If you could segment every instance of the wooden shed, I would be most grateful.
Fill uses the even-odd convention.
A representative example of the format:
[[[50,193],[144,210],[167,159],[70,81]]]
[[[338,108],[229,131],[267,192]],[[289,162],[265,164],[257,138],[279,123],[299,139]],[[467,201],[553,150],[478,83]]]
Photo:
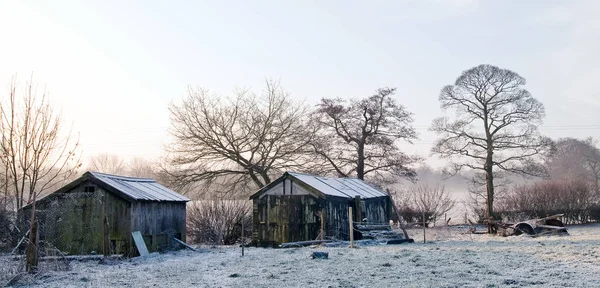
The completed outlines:
[[[319,235],[323,222],[325,238],[332,239],[349,240],[349,207],[353,208],[353,221],[358,222],[365,220],[370,223],[389,223],[392,207],[391,199],[388,194],[356,178],[331,178],[291,172],[286,172],[276,180],[262,188],[250,197],[253,202],[253,242],[265,246],[289,242],[315,240]]]
[[[114,254],[135,255],[137,251],[132,240],[132,232],[140,231],[149,251],[156,251],[170,244],[173,236],[185,242],[186,232],[186,203],[189,199],[159,184],[154,179],[127,177],[87,171],[79,178],[36,202],[36,217],[38,221],[39,238],[42,244],[51,245],[66,253],[72,254],[109,253]],[[28,205],[19,211],[22,226],[27,227],[32,205]]]

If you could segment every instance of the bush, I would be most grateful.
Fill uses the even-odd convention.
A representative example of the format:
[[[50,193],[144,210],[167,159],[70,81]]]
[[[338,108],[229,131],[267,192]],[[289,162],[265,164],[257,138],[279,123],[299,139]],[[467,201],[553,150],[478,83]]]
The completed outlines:
[[[590,208],[590,216],[591,220],[596,222],[600,222],[600,205],[597,204]]]
[[[244,234],[245,238],[251,236],[252,230],[252,219],[251,212],[252,202],[244,200],[212,200],[208,201],[195,201],[188,204],[187,213],[187,231],[192,241],[196,243],[218,245],[231,245],[241,241],[242,221],[244,225]]]
[[[538,182],[530,185],[524,185],[515,187],[499,205],[498,213],[509,221],[517,221],[525,219],[540,218],[556,214],[564,214],[563,221],[566,224],[587,223],[593,220],[594,205],[596,207],[596,200],[594,191],[587,182],[579,180],[567,180],[555,181],[550,180]]]
[[[418,184],[409,187],[405,192],[403,196],[400,200],[402,204],[398,206],[399,212],[405,220],[410,223],[415,223],[422,226],[423,224],[423,214],[425,217],[425,225],[428,226],[431,224],[435,225],[436,220],[440,218],[454,207],[455,201],[451,198],[449,193],[441,185],[433,186],[422,184]]]
[[[15,229],[15,212],[0,207],[0,251],[6,251],[9,249],[11,249],[15,241],[14,240],[16,232]]]

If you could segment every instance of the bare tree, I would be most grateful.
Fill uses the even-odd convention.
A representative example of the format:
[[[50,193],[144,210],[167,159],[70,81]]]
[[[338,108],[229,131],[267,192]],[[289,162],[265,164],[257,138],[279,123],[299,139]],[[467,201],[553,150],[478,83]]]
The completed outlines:
[[[2,167],[6,168],[6,183],[13,195],[16,208],[20,208],[26,204],[35,201],[36,197],[60,184],[72,175],[80,165],[79,159],[76,153],[78,146],[78,139],[69,131],[63,134],[62,127],[62,120],[59,114],[55,113],[50,105],[45,90],[38,98],[37,87],[31,80],[22,91],[22,95],[18,96],[16,76],[11,83],[7,101],[0,106],[0,129],[2,136],[0,143],[0,148]]]
[[[170,104],[172,129],[171,133],[176,142],[168,149],[170,153],[169,174],[178,186],[200,182],[211,184],[220,181],[230,183],[230,187],[239,191],[254,190],[271,182],[273,175],[289,170],[304,170],[312,160],[307,155],[307,148],[312,139],[314,132],[306,117],[310,112],[308,107],[296,101],[276,82],[267,81],[265,90],[258,96],[246,90],[236,91],[233,98],[217,96],[202,89],[190,89],[188,97],[179,104]]]
[[[125,174],[127,169],[124,159],[118,155],[107,153],[102,153],[93,156],[89,159],[88,170],[104,173],[110,174],[121,175]]]
[[[486,218],[493,217],[494,185],[494,171],[501,171],[538,176],[545,172],[536,161],[536,157],[544,153],[551,145],[551,141],[547,138],[540,136],[537,127],[545,116],[544,106],[522,87],[527,81],[515,72],[489,65],[480,65],[463,72],[453,85],[444,86],[440,94],[439,99],[443,110],[455,110],[456,113],[452,121],[447,117],[441,117],[434,120],[431,130],[438,133],[439,137],[431,151],[450,161],[450,173],[456,173],[465,168],[484,171],[486,184]],[[490,224],[489,231],[494,232]]]
[[[418,137],[412,126],[412,114],[392,98],[395,92],[395,88],[381,88],[373,95],[364,99],[347,101],[342,99],[322,99],[316,112],[317,119],[322,129],[313,144],[316,153],[326,160],[335,173],[342,177],[354,176],[363,180],[367,174],[378,180],[382,180],[391,174],[397,176],[412,177],[416,175],[410,165],[417,161],[418,157],[410,156],[400,151],[397,145],[400,141],[410,142]]]
[[[600,150],[597,146],[597,142],[591,138],[582,140],[571,138],[564,138],[556,141],[554,150],[548,161],[549,172],[552,179],[580,179],[592,184],[596,193],[600,196]]]
[[[438,184],[436,186],[432,186],[425,184],[415,184],[406,191],[404,207],[408,207],[410,211],[414,213],[416,217],[423,217],[420,215],[425,215],[425,223],[431,223],[451,210],[455,205],[455,201],[442,185]]]
[[[138,157],[134,157],[127,165],[127,174],[132,177],[153,178],[157,178],[157,172],[154,167],[152,161],[147,160],[144,158]]]

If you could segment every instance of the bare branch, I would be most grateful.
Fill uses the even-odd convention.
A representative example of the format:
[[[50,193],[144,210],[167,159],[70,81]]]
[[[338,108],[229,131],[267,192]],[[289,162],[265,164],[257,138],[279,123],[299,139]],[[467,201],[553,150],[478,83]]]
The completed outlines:
[[[189,95],[180,104],[170,104],[171,120],[171,133],[175,141],[169,149],[169,175],[180,185],[188,185],[193,182],[215,183],[225,179],[236,183],[250,181],[251,185],[240,185],[248,192],[270,183],[273,176],[287,170],[305,171],[315,162],[308,156],[315,131],[314,127],[310,125],[306,116],[310,114],[309,108],[301,103],[294,102],[291,96],[277,82],[266,81],[266,88],[261,95],[257,96],[246,90],[236,91],[233,98],[222,97],[201,89],[189,89]]]
[[[11,184],[16,207],[19,208],[32,201],[42,194],[71,178],[80,166],[79,156],[75,153],[78,147],[78,137],[74,137],[70,131],[64,135],[62,131],[62,120],[59,114],[55,113],[49,103],[45,92],[38,98],[37,87],[31,78],[21,96],[17,97],[18,93],[16,76],[11,83],[8,100],[0,106],[0,128],[2,132],[2,138],[0,142],[0,150],[2,166],[7,169],[7,179]]]
[[[399,150],[397,145],[401,140],[409,143],[417,137],[415,130],[411,127],[412,115],[403,106],[398,104],[391,98],[396,90],[392,88],[381,88],[373,95],[362,100],[322,99],[314,116],[315,121],[321,127],[312,144],[316,154],[322,157],[337,175],[344,177],[355,175],[359,180],[368,175],[374,178],[390,178],[389,175],[400,177],[414,177],[415,173],[409,166],[420,158],[413,156],[409,156]]]

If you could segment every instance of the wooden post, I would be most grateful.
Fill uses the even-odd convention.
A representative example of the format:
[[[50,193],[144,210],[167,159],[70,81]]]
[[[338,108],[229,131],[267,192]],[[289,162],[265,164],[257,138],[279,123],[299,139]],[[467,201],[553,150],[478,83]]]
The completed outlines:
[[[110,256],[112,253],[110,243],[109,226],[109,222],[107,216],[104,216],[103,223],[103,255],[106,256]]]
[[[356,210],[355,212],[357,216],[357,221],[358,219],[359,223],[363,221],[362,209],[362,205],[360,196],[355,196],[355,202]]]
[[[103,243],[103,255],[106,256],[111,256],[110,245],[109,230],[108,219],[105,212],[105,203],[106,199],[105,195],[102,195],[101,204],[101,217],[103,233],[102,239]]]
[[[425,216],[425,212],[422,212],[423,228],[423,243],[426,243],[426,225]]]
[[[35,273],[37,269],[39,257],[38,250],[38,231],[36,213],[36,207],[37,197],[36,199],[37,194],[35,192],[33,196],[33,201],[31,209],[30,228],[29,241],[26,252],[26,272],[31,273]]]
[[[325,212],[324,214],[322,209],[320,212],[320,225],[321,227],[320,240],[324,240],[325,238],[325,221],[324,216],[325,218]]]
[[[37,269],[39,257],[38,259],[38,233],[37,220],[33,220],[35,221],[31,225],[31,232],[29,235],[29,241],[26,252],[26,271],[29,273],[35,273]]]
[[[348,214],[349,220],[349,224],[350,248],[354,248],[353,245],[353,226],[352,207],[349,207],[349,216]]]
[[[241,237],[242,249],[241,254],[242,252],[242,256],[244,256],[245,241],[244,240],[244,222],[245,218],[243,214],[241,224]]]

